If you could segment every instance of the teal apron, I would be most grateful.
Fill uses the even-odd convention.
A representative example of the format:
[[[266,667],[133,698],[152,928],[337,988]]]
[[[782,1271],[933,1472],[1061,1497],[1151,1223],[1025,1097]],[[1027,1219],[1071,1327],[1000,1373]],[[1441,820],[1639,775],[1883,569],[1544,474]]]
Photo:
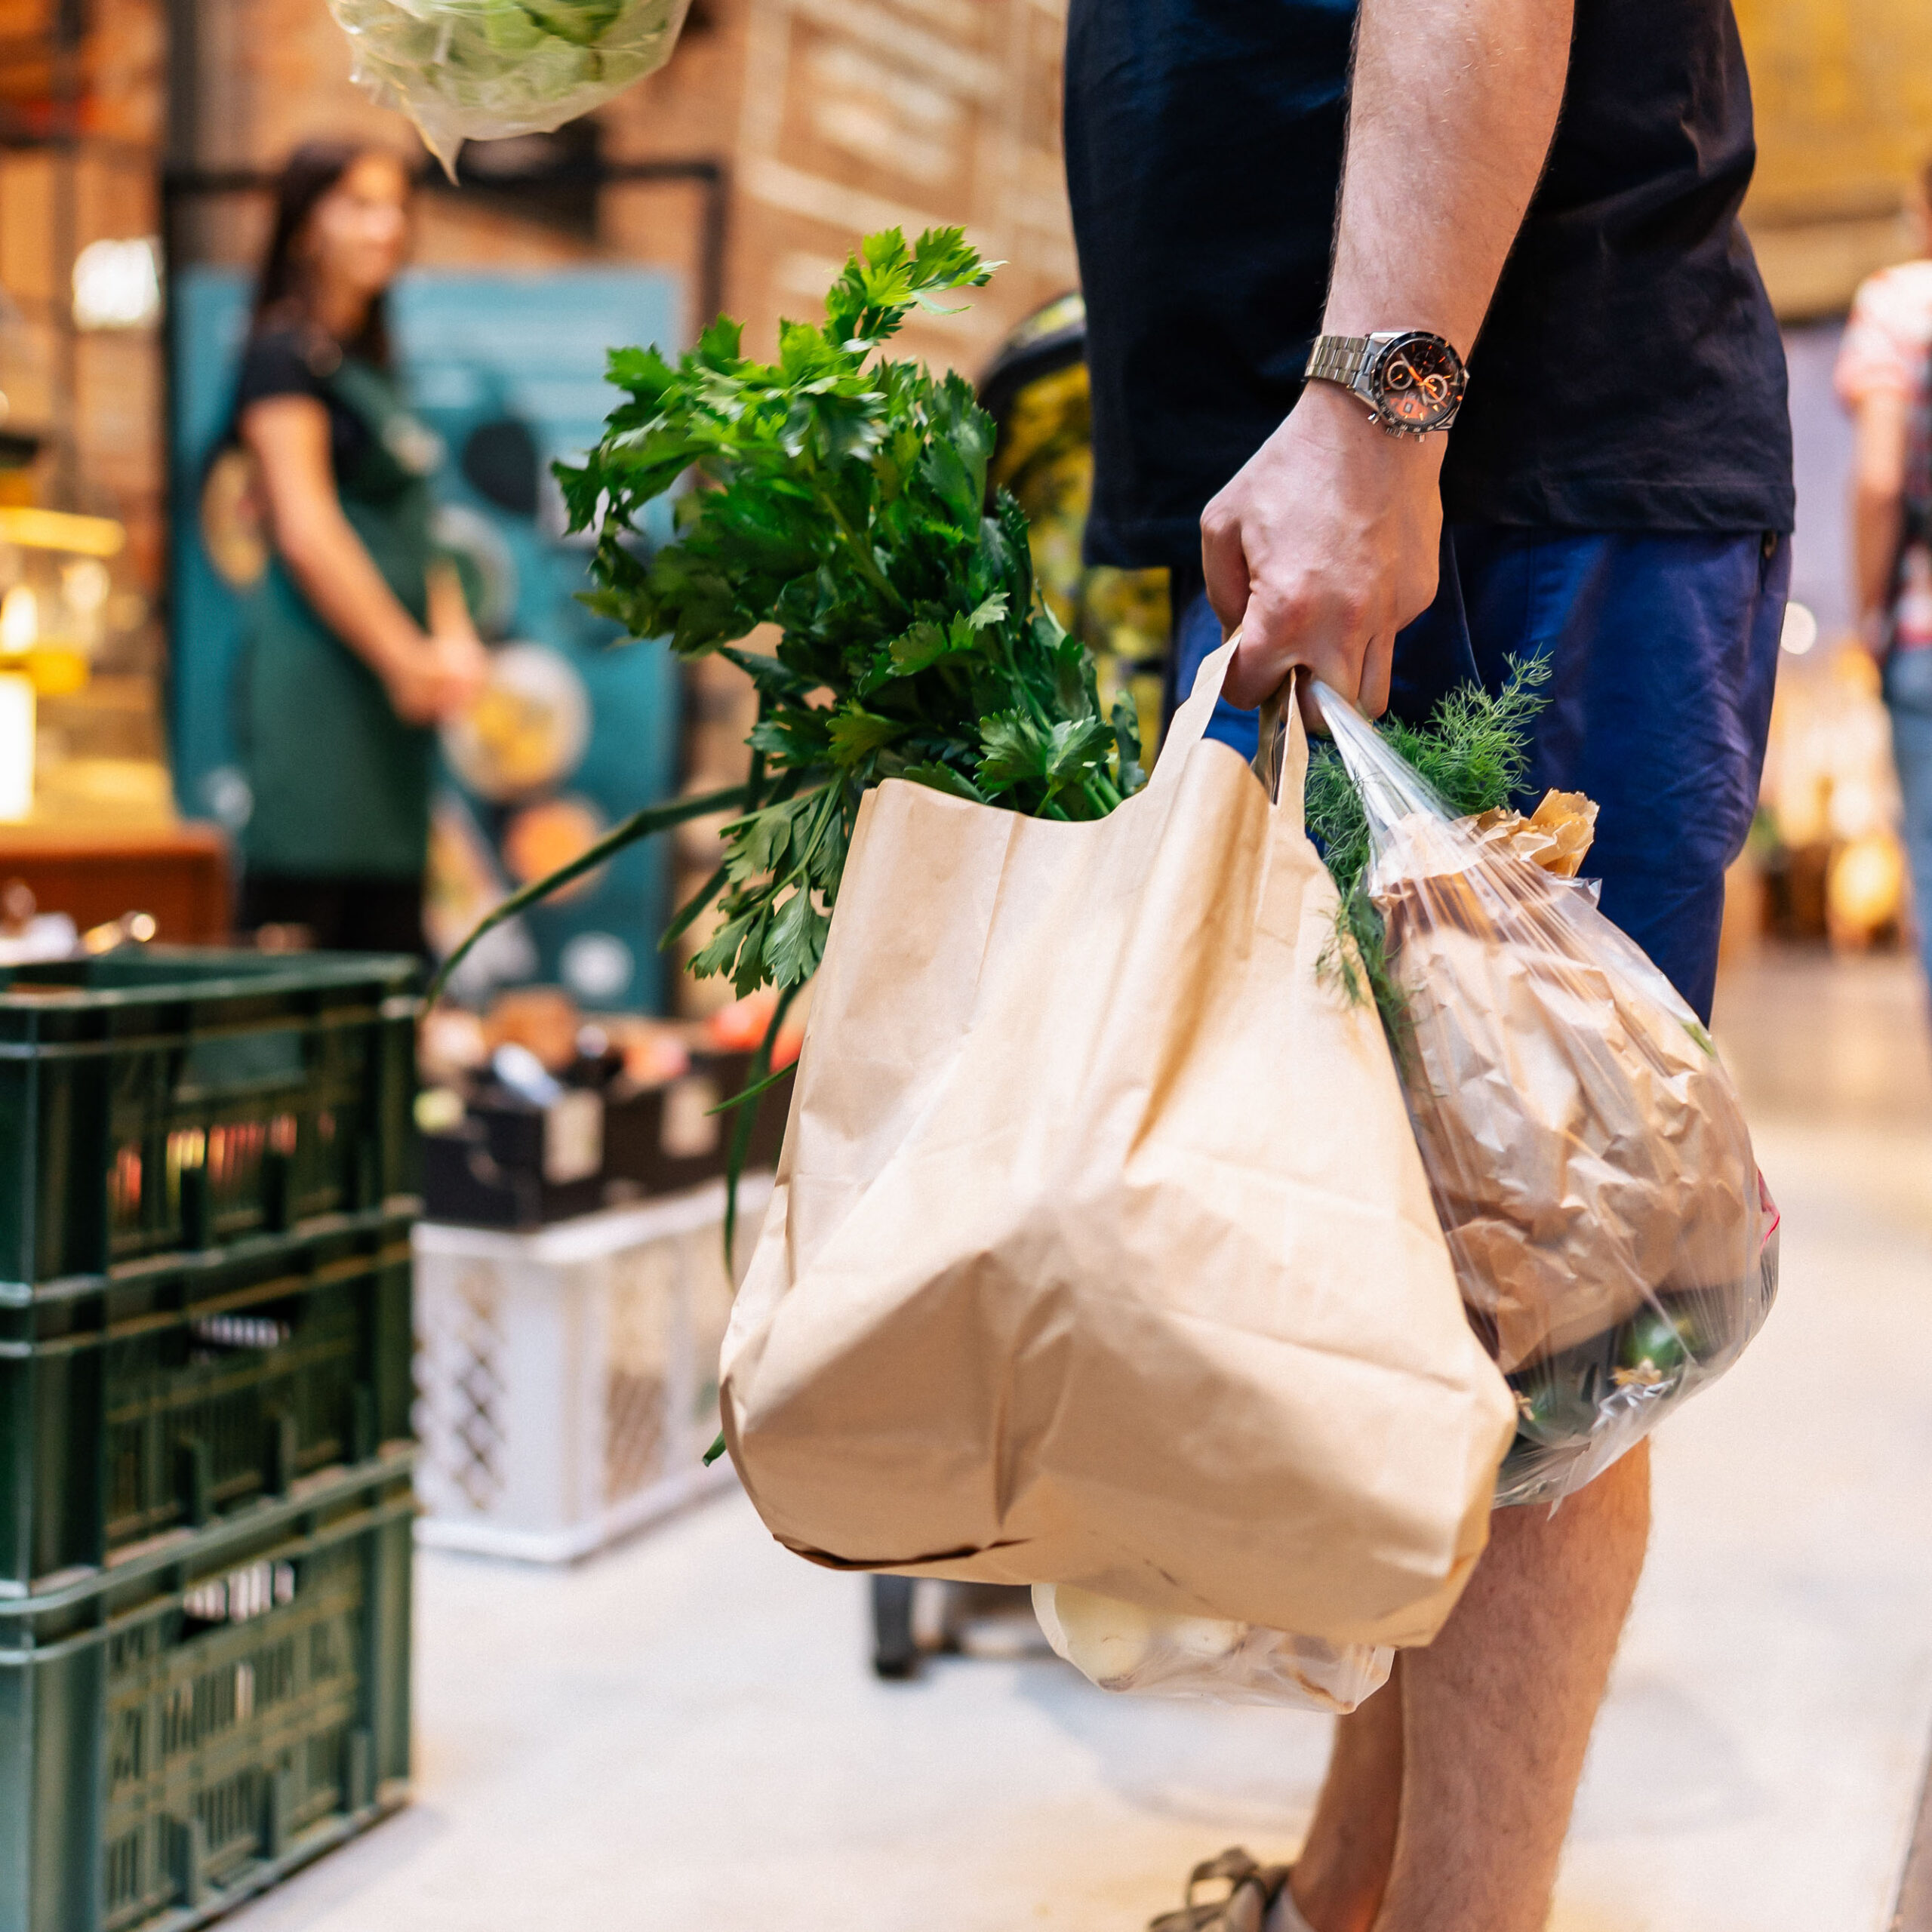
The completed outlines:
[[[331,632],[307,602],[278,556],[271,563],[253,598],[238,692],[238,734],[254,804],[241,841],[246,868],[257,874],[316,878],[417,878],[425,868],[435,733],[398,719],[377,675]],[[404,411],[391,381],[368,362],[346,356],[327,383],[334,398],[361,420],[371,433],[367,447],[337,485],[343,510],[386,581],[414,620],[426,625],[432,503],[426,476],[439,454],[434,438]]]

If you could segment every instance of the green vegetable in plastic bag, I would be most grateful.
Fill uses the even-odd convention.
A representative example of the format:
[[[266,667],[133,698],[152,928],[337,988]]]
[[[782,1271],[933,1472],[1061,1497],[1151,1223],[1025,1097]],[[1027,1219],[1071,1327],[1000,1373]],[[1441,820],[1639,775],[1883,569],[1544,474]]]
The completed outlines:
[[[334,17],[352,41],[354,79],[380,101],[405,111],[451,175],[461,142],[550,131],[598,107],[626,86],[664,65],[675,45],[689,0],[329,0]]]

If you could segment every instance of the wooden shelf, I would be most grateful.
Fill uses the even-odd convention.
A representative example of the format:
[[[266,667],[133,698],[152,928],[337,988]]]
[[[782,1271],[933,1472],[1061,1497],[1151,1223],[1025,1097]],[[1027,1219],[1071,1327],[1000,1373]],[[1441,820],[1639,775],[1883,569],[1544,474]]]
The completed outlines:
[[[228,843],[219,829],[203,823],[150,829],[106,829],[37,824],[0,826],[0,888],[20,879],[32,891],[41,912],[66,912],[82,931],[135,910],[150,913],[157,921],[157,938],[175,944],[213,943],[228,937],[232,917]]]

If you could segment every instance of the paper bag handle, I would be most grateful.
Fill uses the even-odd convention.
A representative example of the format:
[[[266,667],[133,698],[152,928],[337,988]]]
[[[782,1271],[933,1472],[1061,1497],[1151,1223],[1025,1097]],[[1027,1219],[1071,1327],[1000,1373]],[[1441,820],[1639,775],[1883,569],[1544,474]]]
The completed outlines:
[[[1191,693],[1171,718],[1145,792],[1150,794],[1171,789],[1179,782],[1180,769],[1188,752],[1204,739],[1229,666],[1241,637],[1238,628],[1218,648],[1203,659],[1198,669]]]
[[[1309,746],[1299,704],[1293,701],[1294,683],[1301,670],[1296,666],[1280,688],[1260,706],[1260,743],[1254,766],[1276,808],[1290,808],[1297,825],[1302,821]],[[1146,790],[1151,794],[1175,786],[1187,755],[1204,737],[1241,634],[1238,629],[1201,661],[1191,693],[1172,718]],[[1287,725],[1284,734],[1281,728],[1284,711]]]
[[[1293,772],[1297,796],[1305,785],[1309,754],[1305,729],[1296,694],[1298,681],[1310,675],[1301,666],[1291,666],[1286,680],[1260,706],[1258,743],[1252,767],[1275,804],[1281,804],[1284,777]]]

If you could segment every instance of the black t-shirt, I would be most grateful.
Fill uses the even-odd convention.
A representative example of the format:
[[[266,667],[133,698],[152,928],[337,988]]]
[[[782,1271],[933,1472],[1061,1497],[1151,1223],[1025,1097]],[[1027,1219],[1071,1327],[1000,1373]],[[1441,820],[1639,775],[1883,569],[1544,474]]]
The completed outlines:
[[[235,414],[236,422],[252,402],[289,394],[306,396],[321,403],[329,414],[332,466],[338,479],[347,475],[369,446],[371,432],[361,417],[338,398],[328,379],[342,361],[342,352],[331,338],[318,331],[292,328],[269,328],[254,336],[246,346],[238,377]]]
[[[1578,530],[1789,531],[1794,512],[1784,358],[1775,321],[1736,216],[1755,160],[1749,87],[1730,0],[1579,0],[1565,102],[1548,164],[1472,353],[1468,397],[1450,438],[1441,487],[1451,521]],[[1072,0],[1066,72],[1066,153],[1088,320],[1097,478],[1087,540],[1093,561],[1134,565],[1185,563],[1198,557],[1199,512],[1292,408],[1324,304],[1343,154],[1355,0]]]

